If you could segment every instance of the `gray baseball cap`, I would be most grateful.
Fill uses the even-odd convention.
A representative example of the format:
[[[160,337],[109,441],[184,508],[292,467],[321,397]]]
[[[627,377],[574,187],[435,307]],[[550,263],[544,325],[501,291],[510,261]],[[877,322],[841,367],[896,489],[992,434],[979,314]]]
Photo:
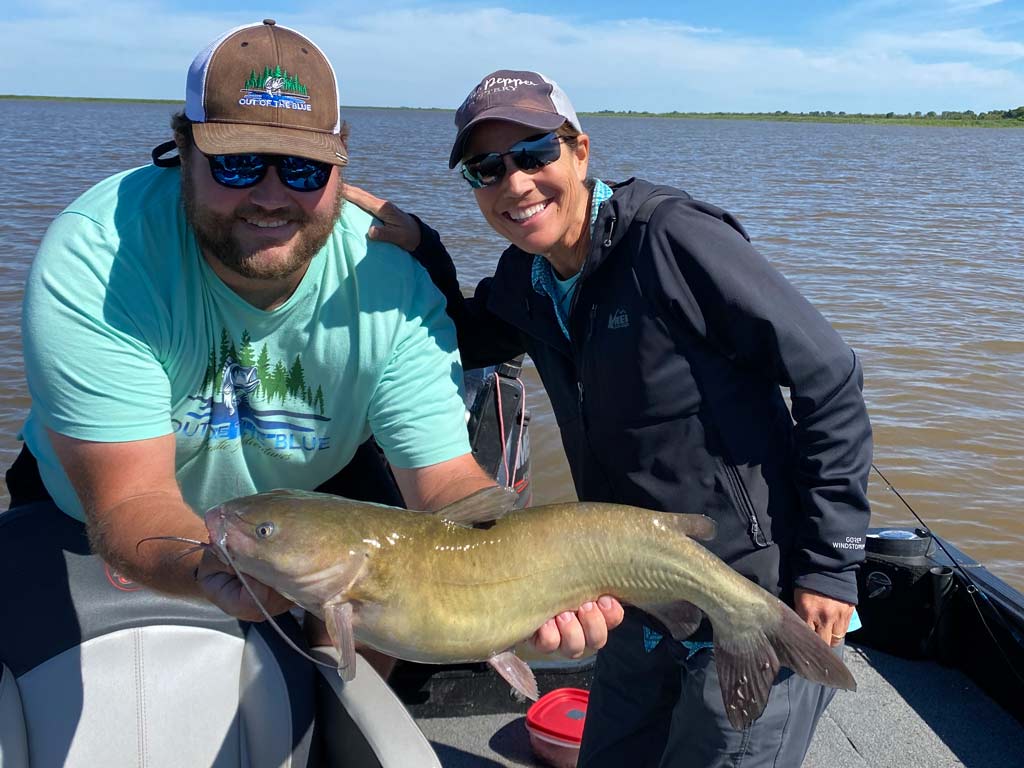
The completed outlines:
[[[551,79],[539,73],[530,71],[498,70],[487,75],[471,92],[456,112],[455,124],[458,131],[450,156],[449,167],[453,168],[461,161],[466,143],[473,128],[477,123],[487,120],[501,120],[544,131],[553,131],[567,122],[582,133],[577,115],[564,91]]]

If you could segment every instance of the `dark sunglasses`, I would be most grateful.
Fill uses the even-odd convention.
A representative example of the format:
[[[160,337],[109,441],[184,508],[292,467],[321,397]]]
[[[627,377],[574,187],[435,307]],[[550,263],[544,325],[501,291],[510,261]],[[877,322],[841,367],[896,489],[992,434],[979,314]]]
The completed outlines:
[[[504,178],[506,171],[505,157],[510,157],[517,168],[523,171],[534,171],[555,161],[560,157],[561,137],[552,132],[539,136],[531,137],[517,143],[504,152],[493,152],[475,156],[464,161],[461,170],[462,175],[472,187],[477,189],[497,184]]]
[[[234,189],[245,189],[255,186],[264,179],[270,166],[274,166],[282,183],[290,189],[296,191],[314,191],[322,189],[329,181],[332,164],[301,157],[257,154],[229,154],[227,155],[207,155],[212,176],[219,185]]]

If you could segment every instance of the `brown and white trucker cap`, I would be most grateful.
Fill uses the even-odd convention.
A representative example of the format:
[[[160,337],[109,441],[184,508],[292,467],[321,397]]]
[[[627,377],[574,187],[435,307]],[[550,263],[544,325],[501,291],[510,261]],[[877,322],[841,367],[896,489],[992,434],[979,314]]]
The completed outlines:
[[[341,166],[347,163],[347,151],[342,140],[337,81],[333,68],[321,50],[309,40],[297,32],[266,18],[262,23],[238,27],[227,32],[198,55],[189,69],[186,88],[185,115],[192,121],[195,146],[206,155],[260,153],[298,156]]]
[[[544,131],[554,131],[566,122],[582,133],[578,118],[566,94],[554,81],[540,73],[529,71],[499,70],[488,74],[466,98],[456,113],[455,122],[458,132],[450,156],[449,168],[453,168],[461,161],[466,142],[474,125],[485,120],[501,120]]]

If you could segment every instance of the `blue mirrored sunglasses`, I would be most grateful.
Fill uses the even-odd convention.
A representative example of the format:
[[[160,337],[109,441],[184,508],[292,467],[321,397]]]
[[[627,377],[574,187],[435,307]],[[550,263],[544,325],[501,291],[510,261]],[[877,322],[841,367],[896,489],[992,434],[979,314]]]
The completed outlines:
[[[505,157],[509,157],[517,168],[523,171],[534,171],[555,161],[560,157],[561,137],[553,133],[528,138],[515,144],[504,152],[493,152],[475,156],[464,161],[461,170],[462,175],[472,187],[477,189],[497,184],[504,178],[506,171]]]
[[[269,167],[274,166],[282,183],[290,189],[297,191],[314,191],[322,189],[327,183],[330,177],[332,164],[301,157],[257,154],[229,154],[227,155],[207,155],[212,176],[219,185],[234,189],[244,189],[252,187],[261,182],[266,175]]]

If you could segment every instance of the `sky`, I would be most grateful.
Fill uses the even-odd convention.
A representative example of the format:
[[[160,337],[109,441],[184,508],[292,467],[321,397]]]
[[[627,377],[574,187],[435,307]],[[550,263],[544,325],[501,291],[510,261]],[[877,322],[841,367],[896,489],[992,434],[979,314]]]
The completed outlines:
[[[553,78],[564,88],[578,111],[613,110],[707,112],[839,111],[868,113],[1006,109],[1024,105],[1024,0],[806,0],[737,0],[694,3],[681,0],[558,2],[440,2],[315,0],[263,5],[222,0],[109,0],[101,4],[67,0],[6,0],[0,27],[0,94],[183,99],[185,75],[193,57],[228,28],[270,18],[302,32],[321,47],[336,67],[342,105],[455,108],[483,75],[500,68],[534,70]]]

